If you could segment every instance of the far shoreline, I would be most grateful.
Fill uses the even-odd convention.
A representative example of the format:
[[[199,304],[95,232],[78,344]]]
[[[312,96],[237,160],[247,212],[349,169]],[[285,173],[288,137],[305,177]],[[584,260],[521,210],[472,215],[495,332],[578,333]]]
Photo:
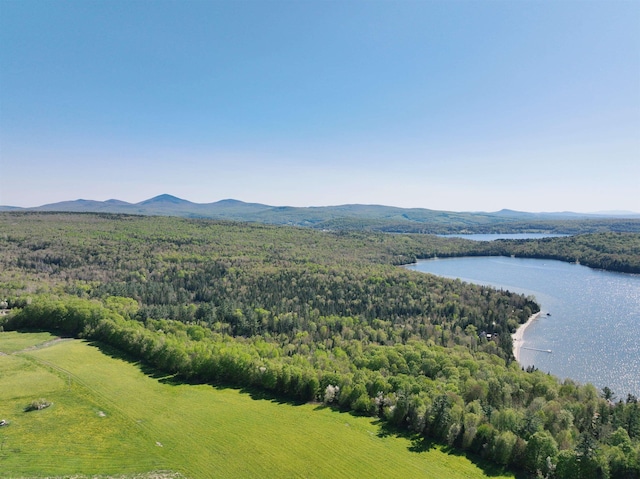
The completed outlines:
[[[531,315],[525,323],[519,326],[516,330],[512,335],[513,345],[513,355],[518,363],[520,363],[520,351],[522,346],[524,334],[526,330],[541,314],[541,311]]]

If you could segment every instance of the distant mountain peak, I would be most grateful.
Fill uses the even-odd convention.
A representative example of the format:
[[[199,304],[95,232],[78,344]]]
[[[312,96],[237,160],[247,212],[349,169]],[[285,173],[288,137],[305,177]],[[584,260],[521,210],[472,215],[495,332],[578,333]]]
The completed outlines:
[[[572,231],[576,229],[562,223],[573,220],[592,221],[607,220],[607,224],[580,225],[581,230],[596,230],[609,227],[609,218],[626,219],[620,228],[625,231],[640,231],[640,215],[616,216],[570,213],[530,213],[504,209],[494,213],[480,212],[457,212],[375,205],[349,204],[334,206],[300,207],[284,206],[272,206],[256,203],[247,203],[236,199],[228,198],[211,203],[196,203],[168,194],[162,194],[135,204],[115,199],[100,201],[81,199],[28,208],[19,208],[8,206],[0,206],[0,211],[20,211],[85,212],[123,214],[175,216],[286,225],[308,226],[326,230],[350,229],[408,233],[440,233],[477,230],[508,230],[511,224],[518,224],[519,231],[529,223],[528,228],[538,230],[559,229],[565,227]]]
[[[145,200],[136,204],[141,205],[145,205],[161,203],[180,204],[192,204],[191,202],[168,194],[162,194],[146,200]]]

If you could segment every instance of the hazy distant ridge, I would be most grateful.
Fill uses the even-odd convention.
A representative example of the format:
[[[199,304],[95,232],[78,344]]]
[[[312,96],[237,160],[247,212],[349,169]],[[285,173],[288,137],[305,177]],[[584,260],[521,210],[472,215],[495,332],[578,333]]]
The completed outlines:
[[[541,213],[529,213],[505,209],[495,212],[458,212],[433,210],[422,208],[403,208],[380,205],[365,205],[359,204],[311,207],[272,206],[258,203],[248,203],[233,199],[225,199],[210,203],[195,203],[167,194],[163,194],[134,204],[115,199],[100,201],[81,199],[48,204],[31,208],[0,206],[0,211],[33,211],[110,213],[188,217],[282,224],[330,229],[371,229],[385,231],[414,232],[440,232],[445,230],[472,231],[522,223],[544,229],[544,225],[536,225],[532,223],[555,221],[621,219],[637,220],[640,230],[640,214],[634,213],[585,214],[569,212]]]

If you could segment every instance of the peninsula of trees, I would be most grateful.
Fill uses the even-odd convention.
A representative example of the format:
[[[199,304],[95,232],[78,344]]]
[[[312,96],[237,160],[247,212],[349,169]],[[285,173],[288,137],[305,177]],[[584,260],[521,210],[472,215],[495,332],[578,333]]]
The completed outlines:
[[[532,298],[406,270],[397,266],[432,256],[504,254],[560,259],[620,271],[639,272],[640,234],[611,232],[533,241],[502,241],[483,244],[460,239],[423,235],[398,235],[349,231],[325,232],[310,229],[205,220],[101,214],[58,214],[5,212],[0,214],[0,298],[10,313],[0,318],[4,329],[39,328],[103,342],[143,360],[158,369],[189,380],[255,388],[290,400],[319,401],[360,414],[378,416],[390,426],[409,430],[508,467],[557,478],[640,476],[640,403],[631,395],[616,401],[613,392],[554,378],[535,369],[523,372],[512,356],[511,333],[539,308]]]

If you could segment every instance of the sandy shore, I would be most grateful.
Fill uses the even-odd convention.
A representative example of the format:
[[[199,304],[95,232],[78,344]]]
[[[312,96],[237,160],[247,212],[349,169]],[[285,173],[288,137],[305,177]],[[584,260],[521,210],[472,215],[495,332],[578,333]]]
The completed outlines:
[[[522,325],[518,327],[514,334],[512,334],[513,344],[513,354],[517,362],[519,362],[520,356],[520,350],[523,342],[523,338],[526,328],[536,319],[541,315],[541,311],[532,315],[528,318],[527,322]]]

